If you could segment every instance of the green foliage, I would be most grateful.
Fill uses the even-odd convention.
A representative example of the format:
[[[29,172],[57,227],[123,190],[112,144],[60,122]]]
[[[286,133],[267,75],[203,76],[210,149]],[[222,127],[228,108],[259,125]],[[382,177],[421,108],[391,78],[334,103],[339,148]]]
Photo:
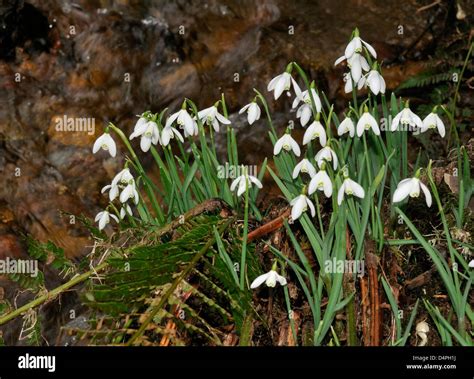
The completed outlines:
[[[32,238],[28,237],[27,239],[28,251],[29,256],[36,259],[42,263],[46,263],[47,261],[51,261],[50,266],[55,269],[59,271],[68,270],[74,267],[73,263],[65,257],[64,249],[57,247],[51,240],[46,243],[41,243],[37,241]]]
[[[453,74],[459,74],[459,72],[454,69],[447,72],[438,72],[432,69],[429,69],[409,78],[401,84],[398,88],[398,90],[414,88],[419,88],[426,87],[451,80],[452,80]]]
[[[213,229],[223,221],[218,215],[200,215],[186,222],[173,231],[172,238],[160,244],[155,243],[127,247],[120,256],[114,254],[109,260],[111,269],[106,272],[100,283],[91,281],[88,289],[84,296],[84,302],[95,310],[93,318],[98,320],[105,315],[107,322],[101,321],[100,334],[92,322],[90,330],[75,331],[81,336],[90,338],[97,344],[126,343],[129,336],[138,328],[149,313],[152,307],[157,304],[173,282],[213,235]],[[170,338],[172,344],[179,345],[192,338],[193,343],[221,344],[229,326],[235,324],[238,332],[246,316],[253,313],[250,291],[242,291],[229,272],[229,266],[218,251],[217,246],[212,246],[195,265],[188,276],[183,279],[147,328],[144,338],[141,342],[156,344],[164,337]],[[235,228],[229,228],[221,242],[230,260],[237,263],[240,252],[239,237]],[[247,268],[249,276],[253,277],[259,270],[257,260],[250,257]],[[167,330],[170,321],[176,326],[176,330]]]

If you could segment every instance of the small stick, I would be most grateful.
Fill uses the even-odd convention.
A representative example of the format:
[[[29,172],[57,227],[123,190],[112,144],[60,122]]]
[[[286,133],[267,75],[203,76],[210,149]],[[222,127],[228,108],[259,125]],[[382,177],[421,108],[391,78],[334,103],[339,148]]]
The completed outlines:
[[[287,209],[279,216],[275,219],[259,227],[248,234],[247,242],[250,242],[267,234],[279,229],[283,226],[284,220],[290,216],[290,209]]]

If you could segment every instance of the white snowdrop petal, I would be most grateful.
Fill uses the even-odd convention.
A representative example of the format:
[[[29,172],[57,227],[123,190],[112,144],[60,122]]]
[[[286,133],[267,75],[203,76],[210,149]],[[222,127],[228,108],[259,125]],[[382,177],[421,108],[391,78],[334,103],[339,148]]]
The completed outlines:
[[[426,185],[421,182],[420,181],[420,186],[425,196],[427,205],[429,207],[431,207],[432,203],[432,197],[430,192]]]
[[[251,284],[250,288],[253,289],[257,288],[258,287],[266,281],[269,275],[269,273],[265,273],[265,274],[258,276]]]
[[[356,182],[351,180],[351,185],[353,192],[354,195],[360,198],[364,198],[365,196],[365,192],[362,186]]]
[[[344,182],[339,189],[338,192],[337,201],[339,206],[341,205],[344,197],[345,191],[345,189]]]
[[[239,183],[242,178],[242,176],[240,176],[238,177],[232,181],[230,188],[230,192],[231,191],[233,192]]]
[[[393,195],[393,203],[396,203],[401,201],[405,199],[410,194],[412,187],[413,183],[411,179],[406,180],[408,181],[400,182],[398,185]]]

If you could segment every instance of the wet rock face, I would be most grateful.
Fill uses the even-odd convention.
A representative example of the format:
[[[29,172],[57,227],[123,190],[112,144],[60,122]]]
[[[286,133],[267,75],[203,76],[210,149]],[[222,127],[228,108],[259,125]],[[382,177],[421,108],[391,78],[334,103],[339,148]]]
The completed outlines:
[[[185,96],[195,99],[200,107],[208,106],[224,92],[231,111],[236,111],[252,98],[252,87],[264,90],[268,80],[283,69],[288,61],[296,60],[309,69],[320,86],[332,97],[340,93],[342,68],[333,69],[333,61],[342,51],[352,29],[358,24],[363,36],[376,46],[383,58],[390,60],[401,50],[417,42],[427,23],[427,16],[417,14],[413,4],[401,7],[376,1],[321,1],[313,4],[300,0],[290,3],[277,0],[255,1],[160,1],[156,2],[110,1],[106,3],[89,0],[77,1],[11,1],[0,7],[1,19],[7,27],[1,34],[2,49],[0,57],[1,87],[0,132],[3,140],[0,167],[9,186],[0,195],[26,231],[41,239],[48,238],[62,240],[82,235],[56,216],[59,209],[93,216],[101,203],[100,188],[122,165],[120,158],[114,160],[101,153],[96,156],[90,155],[90,146],[109,120],[128,131],[134,126],[135,115],[147,109],[156,111],[166,106],[175,109]],[[89,130],[64,130],[59,123],[62,119],[85,120],[93,124]],[[249,138],[266,126],[261,122],[250,131]],[[289,105],[279,101],[280,110],[287,110]],[[75,248],[70,255],[80,254],[83,250]],[[254,150],[250,153],[256,162],[259,156]],[[239,134],[240,139],[247,138],[243,129]],[[19,177],[14,175],[19,167],[22,173]],[[78,245],[72,241],[67,245]]]
[[[48,35],[49,31],[49,25],[47,17],[39,10],[31,4],[26,3],[22,0],[5,0],[0,7],[0,25],[2,25],[2,31],[0,35],[0,55],[3,59],[12,60],[15,58],[15,51],[16,47],[22,47],[32,54],[48,50],[50,46]]]

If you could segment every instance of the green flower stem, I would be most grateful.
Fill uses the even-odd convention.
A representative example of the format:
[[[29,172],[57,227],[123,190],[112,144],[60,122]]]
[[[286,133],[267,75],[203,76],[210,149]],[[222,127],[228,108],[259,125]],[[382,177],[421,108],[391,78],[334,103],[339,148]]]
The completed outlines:
[[[145,172],[141,164],[139,159],[127,138],[123,132],[112,123],[109,123],[109,127],[119,136],[129,151],[141,177],[143,178],[145,186],[145,190],[148,196],[152,203],[153,208],[159,223],[161,226],[164,222],[163,214],[148,177]],[[146,208],[145,204],[143,208]]]
[[[244,291],[245,285],[246,263],[247,246],[248,230],[249,203],[249,195],[248,182],[246,178],[245,200],[244,213],[244,226],[242,242],[242,249],[240,269],[240,289]]]
[[[254,90],[257,95],[257,99],[259,99],[263,106],[266,114],[268,124],[270,128],[274,138],[276,139],[277,137],[276,131],[274,127],[270,112],[269,111],[268,105],[265,98],[259,91],[254,88]],[[272,141],[273,144],[276,141]]]
[[[86,280],[92,276],[106,268],[108,266],[108,262],[103,262],[89,271],[80,275],[74,277],[66,283],[50,291],[47,291],[47,293],[38,297],[32,301],[13,311],[1,317],[0,318],[0,325],[2,325],[13,319],[42,304],[53,300],[62,293],[68,290],[78,284]]]
[[[366,136],[364,132],[363,136],[364,152],[365,158],[369,184],[369,189],[371,188],[372,184],[372,168],[369,161],[369,153],[367,145]],[[370,203],[371,211],[370,209],[371,215],[372,235],[374,236],[378,235],[376,234],[377,226],[375,220],[375,214],[374,205],[373,201],[370,201]],[[370,196],[370,192],[369,194],[365,194],[369,196]]]
[[[320,229],[322,239],[324,240],[325,236],[324,228],[320,209],[319,198],[317,194],[317,192],[314,197],[315,198],[317,213]]]

